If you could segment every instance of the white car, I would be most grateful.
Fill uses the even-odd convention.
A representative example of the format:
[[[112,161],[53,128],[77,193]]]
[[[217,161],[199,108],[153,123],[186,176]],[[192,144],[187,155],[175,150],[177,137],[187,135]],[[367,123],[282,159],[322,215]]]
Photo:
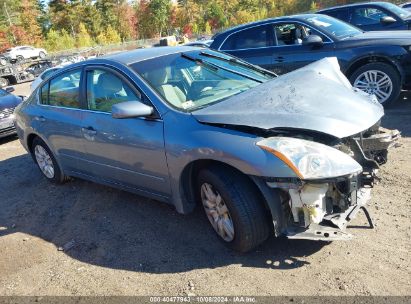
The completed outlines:
[[[55,72],[61,68],[61,66],[57,66],[47,69],[40,74],[31,84],[30,87],[31,92],[33,92],[38,86],[42,81]]]
[[[12,61],[20,61],[25,59],[36,58],[40,58],[42,59],[46,57],[47,53],[45,49],[40,48],[36,48],[29,46],[18,46],[6,50],[6,51],[3,55],[8,58]]]

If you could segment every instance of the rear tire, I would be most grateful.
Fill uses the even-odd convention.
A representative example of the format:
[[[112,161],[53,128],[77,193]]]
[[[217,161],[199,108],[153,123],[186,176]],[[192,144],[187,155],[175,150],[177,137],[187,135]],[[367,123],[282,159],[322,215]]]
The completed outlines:
[[[56,183],[63,183],[67,181],[68,177],[64,175],[57,162],[53,154],[49,148],[45,143],[45,142],[38,137],[36,137],[33,141],[31,149],[32,156],[43,175],[51,182]]]
[[[368,93],[375,94],[378,100],[384,107],[388,107],[392,105],[397,101],[400,94],[402,85],[401,82],[401,78],[397,70],[393,66],[386,63],[378,62],[372,62],[374,63],[369,63],[355,70],[349,79],[353,86]]]
[[[215,231],[220,238],[229,247],[237,251],[244,252],[250,251],[262,243],[268,238],[270,231],[270,227],[268,219],[268,212],[264,207],[261,196],[256,190],[247,178],[239,173],[216,166],[210,168],[201,170],[198,176],[198,181],[197,185],[198,193],[207,217]],[[214,202],[210,202],[209,198],[205,193],[206,190],[217,197]],[[225,233],[232,228],[233,232]],[[218,228],[223,227],[223,233]],[[224,223],[219,225],[219,220]],[[224,210],[227,211],[225,215]],[[226,223],[231,222],[231,224]]]
[[[40,51],[39,54],[39,58],[43,59],[47,56],[46,55],[44,52]]]
[[[0,65],[5,66],[7,63],[7,59],[3,57],[0,57]]]
[[[24,61],[24,57],[20,55],[16,57],[16,62],[20,62]]]

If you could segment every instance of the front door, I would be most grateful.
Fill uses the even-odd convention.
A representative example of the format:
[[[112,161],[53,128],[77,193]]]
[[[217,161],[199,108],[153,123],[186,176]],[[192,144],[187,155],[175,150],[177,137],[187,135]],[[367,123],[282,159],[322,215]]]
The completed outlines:
[[[369,6],[365,5],[360,7],[353,8],[350,23],[366,31],[383,31],[396,30],[404,25],[403,24],[402,20],[388,11],[382,8],[373,6]],[[382,17],[390,17],[395,18],[396,22],[384,24],[380,22]]]
[[[117,103],[137,101],[149,103],[146,98],[124,75],[106,68],[97,67],[86,69],[86,81],[88,110],[85,114],[82,129],[88,160],[93,177],[109,183],[119,184],[125,187],[162,197],[170,196],[170,187],[165,153],[163,131],[163,122],[160,117],[115,119],[111,114],[111,106]]]
[[[296,22],[287,22],[283,23],[277,23],[273,24],[276,44],[273,56],[273,70],[278,74],[284,74],[292,71],[318,60],[328,57],[334,56],[334,43],[327,37],[315,30],[305,25],[300,24]],[[319,35],[323,40],[323,45],[319,46],[305,45],[304,42],[309,35]]]

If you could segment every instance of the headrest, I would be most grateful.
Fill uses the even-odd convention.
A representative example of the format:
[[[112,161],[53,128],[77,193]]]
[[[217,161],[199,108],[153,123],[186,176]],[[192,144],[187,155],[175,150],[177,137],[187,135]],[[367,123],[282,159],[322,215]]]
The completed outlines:
[[[102,88],[107,92],[111,94],[117,93],[123,89],[123,85],[121,80],[116,76],[110,73],[105,73],[100,75],[99,74],[98,83],[99,84],[97,84],[99,88]]]

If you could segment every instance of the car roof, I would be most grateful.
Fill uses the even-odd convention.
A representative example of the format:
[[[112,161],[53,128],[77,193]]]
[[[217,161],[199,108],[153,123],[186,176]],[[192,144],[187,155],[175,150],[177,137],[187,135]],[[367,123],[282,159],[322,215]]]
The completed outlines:
[[[310,17],[314,17],[317,15],[315,14],[298,14],[294,15],[286,16],[271,18],[265,19],[248,23],[232,27],[216,34],[213,38],[215,38],[220,35],[225,34],[223,35],[238,31],[239,30],[248,28],[254,26],[261,25],[274,21],[285,21],[293,19],[304,19]]]
[[[106,55],[98,57],[102,59],[114,60],[127,65],[145,60],[164,56],[172,54],[180,53],[188,51],[198,50],[202,50],[202,48],[195,47],[189,46],[175,46],[171,47],[156,47],[137,49],[130,51],[126,51],[118,53]]]
[[[361,2],[349,4],[336,6],[331,7],[323,9],[318,11],[319,13],[323,12],[328,11],[345,8],[352,7],[367,5],[377,5],[377,6],[387,2],[379,1],[375,1],[377,2]]]

